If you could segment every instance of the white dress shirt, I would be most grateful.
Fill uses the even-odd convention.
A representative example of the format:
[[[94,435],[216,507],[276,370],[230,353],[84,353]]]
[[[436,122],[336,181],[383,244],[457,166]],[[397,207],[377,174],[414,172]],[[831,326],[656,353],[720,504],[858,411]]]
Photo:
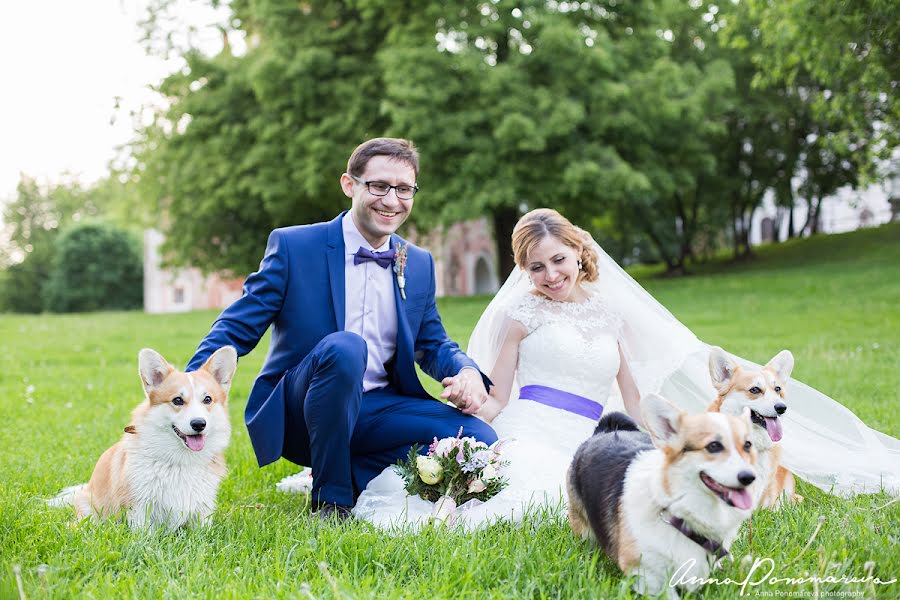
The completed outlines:
[[[396,352],[398,324],[394,288],[394,273],[392,267],[383,268],[372,260],[354,265],[354,256],[360,247],[379,252],[389,250],[389,241],[376,249],[360,234],[349,212],[342,218],[342,228],[345,247],[345,330],[358,334],[366,341],[368,350],[367,364],[363,381],[363,392],[387,386],[388,380],[385,364],[391,360]]]

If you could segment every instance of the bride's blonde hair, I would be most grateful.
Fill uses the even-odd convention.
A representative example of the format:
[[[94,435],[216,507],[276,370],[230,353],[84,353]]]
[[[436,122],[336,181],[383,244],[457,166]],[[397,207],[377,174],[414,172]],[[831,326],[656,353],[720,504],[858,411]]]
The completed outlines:
[[[570,221],[553,209],[542,208],[533,210],[522,216],[514,228],[512,236],[512,248],[516,264],[524,270],[529,252],[545,237],[551,236],[566,245],[581,252],[582,269],[579,274],[578,281],[596,282],[598,275],[598,256],[594,248],[594,240],[589,233],[574,225]]]

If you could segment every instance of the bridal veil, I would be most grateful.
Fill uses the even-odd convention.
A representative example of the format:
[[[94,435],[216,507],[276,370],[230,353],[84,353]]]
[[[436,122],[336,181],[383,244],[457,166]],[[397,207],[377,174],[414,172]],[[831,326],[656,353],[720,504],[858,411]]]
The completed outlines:
[[[826,395],[799,381],[790,379],[786,399],[788,410],[783,417],[782,463],[799,477],[832,494],[843,495],[878,492],[882,489],[893,495],[900,495],[900,441],[867,427],[854,413]],[[641,394],[658,393],[689,412],[701,412],[717,396],[710,379],[708,364],[710,346],[701,341],[645,290],[597,245],[599,278],[586,286],[589,292],[603,296],[610,307],[621,315],[624,325],[619,342]],[[471,336],[467,352],[486,373],[492,370],[507,332],[509,312],[532,287],[527,274],[516,267],[483,313]],[[731,355],[737,363],[759,369],[756,363]],[[607,408],[620,408],[621,399],[612,398]],[[515,383],[511,394],[519,393]]]

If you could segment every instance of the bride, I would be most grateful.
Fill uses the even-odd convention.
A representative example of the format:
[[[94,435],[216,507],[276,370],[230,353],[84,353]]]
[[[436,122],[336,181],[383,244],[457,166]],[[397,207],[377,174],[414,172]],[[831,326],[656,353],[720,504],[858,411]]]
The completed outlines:
[[[633,280],[588,235],[552,209],[537,209],[522,217],[513,232],[513,249],[517,267],[487,308],[473,331],[468,353],[494,381],[491,397],[478,414],[493,425],[500,438],[516,440],[506,451],[508,487],[487,502],[460,510],[457,523],[473,529],[502,518],[517,521],[531,509],[564,504],[566,470],[576,449],[591,433],[602,412],[623,409],[640,423],[639,401],[642,394],[658,393],[692,413],[702,411],[716,395],[707,370],[709,349]],[[900,441],[867,428],[852,412],[825,395],[797,381],[791,382],[787,398],[788,410],[784,417],[783,463],[798,476],[828,492],[841,495],[878,492],[900,493]],[[373,480],[361,495],[353,511],[355,516],[381,526],[420,525],[433,513],[431,503],[406,495],[400,478],[390,468]],[[751,362],[735,357],[739,363],[755,367]]]

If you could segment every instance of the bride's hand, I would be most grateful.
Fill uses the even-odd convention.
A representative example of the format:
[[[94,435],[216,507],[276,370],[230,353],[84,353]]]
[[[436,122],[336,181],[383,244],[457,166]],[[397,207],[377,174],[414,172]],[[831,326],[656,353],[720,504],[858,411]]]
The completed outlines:
[[[488,397],[480,372],[473,368],[465,367],[454,377],[446,377],[441,382],[445,389],[440,395],[440,399],[450,401],[465,414],[472,415],[476,413]]]
[[[501,411],[503,407],[495,397],[488,395],[487,399],[476,414],[476,416],[488,423],[491,423]]]

